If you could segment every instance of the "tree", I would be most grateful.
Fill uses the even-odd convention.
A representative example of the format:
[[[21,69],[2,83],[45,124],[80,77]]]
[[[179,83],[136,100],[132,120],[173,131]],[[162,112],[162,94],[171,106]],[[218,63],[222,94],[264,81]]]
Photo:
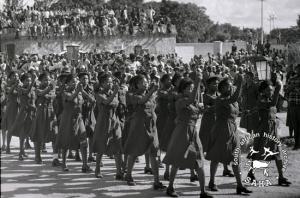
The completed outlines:
[[[300,27],[300,13],[298,16],[297,23],[299,29]]]

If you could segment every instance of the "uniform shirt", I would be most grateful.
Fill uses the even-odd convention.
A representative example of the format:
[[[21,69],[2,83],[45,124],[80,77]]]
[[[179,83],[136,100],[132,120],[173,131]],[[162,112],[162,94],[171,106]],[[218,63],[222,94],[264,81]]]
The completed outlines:
[[[287,89],[288,101],[290,105],[295,105],[299,106],[300,104],[300,76],[299,74],[294,76],[289,79],[287,85]]]

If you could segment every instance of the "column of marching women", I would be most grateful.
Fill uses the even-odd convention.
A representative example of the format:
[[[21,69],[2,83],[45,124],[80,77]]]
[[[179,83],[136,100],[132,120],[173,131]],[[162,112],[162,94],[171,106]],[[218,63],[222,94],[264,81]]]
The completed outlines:
[[[11,153],[10,148],[11,136],[19,137],[20,142],[19,161],[26,160],[27,156],[24,147],[24,142],[28,137],[34,143],[35,155],[35,161],[38,165],[42,163],[41,151],[45,143],[52,142],[53,152],[53,166],[60,166],[63,171],[70,171],[67,165],[67,154],[75,150],[79,159],[79,150],[81,155],[83,173],[92,172],[89,162],[96,162],[94,173],[96,178],[102,178],[101,170],[103,155],[107,155],[115,160],[116,171],[115,180],[125,180],[129,186],[136,185],[133,176],[134,166],[139,156],[145,156],[146,160],[145,173],[153,174],[153,190],[166,189],[167,195],[174,197],[179,196],[173,186],[177,172],[184,169],[189,169],[191,173],[190,182],[199,181],[201,193],[199,197],[213,197],[205,191],[204,160],[210,160],[210,180],[208,186],[208,191],[219,191],[215,179],[218,164],[222,163],[224,167],[223,176],[235,177],[237,182],[236,193],[252,193],[242,183],[239,164],[233,164],[235,150],[240,146],[237,128],[236,119],[239,114],[239,101],[243,108],[241,126],[247,128],[247,132],[264,133],[278,136],[276,124],[276,105],[278,100],[279,92],[282,87],[279,78],[273,84],[266,81],[255,83],[253,72],[248,72],[244,75],[236,73],[234,86],[229,78],[221,79],[215,75],[203,80],[201,69],[184,76],[178,72],[172,75],[166,73],[160,77],[140,70],[136,75],[130,77],[118,72],[102,71],[98,73],[96,81],[92,81],[91,73],[86,70],[80,70],[73,72],[66,68],[57,76],[50,72],[40,72],[38,77],[34,77],[33,72],[12,71],[7,74],[6,82],[2,87],[2,121],[1,125],[2,133],[7,133],[6,154]],[[279,154],[267,160],[275,160],[279,175],[278,182],[280,186],[292,184],[283,176],[282,169],[281,149],[261,136],[254,139],[254,149],[262,153],[264,147],[270,147]],[[163,179],[169,181],[167,188],[161,183],[159,173],[160,159],[162,151],[166,153],[162,161],[166,165]],[[259,154],[247,156],[252,159],[259,159]],[[248,175],[251,179],[255,179],[254,173],[250,171]],[[232,173],[227,166],[232,163]],[[200,130],[196,126],[201,119]],[[96,160],[92,157],[96,153]],[[294,90],[289,89],[289,94]]]

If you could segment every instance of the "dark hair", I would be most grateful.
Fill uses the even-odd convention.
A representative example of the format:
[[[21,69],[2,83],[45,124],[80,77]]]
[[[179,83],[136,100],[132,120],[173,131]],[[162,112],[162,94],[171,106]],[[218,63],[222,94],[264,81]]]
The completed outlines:
[[[165,74],[161,77],[160,82],[165,83],[163,82],[167,82],[165,81],[170,79],[170,78],[169,74]]]
[[[221,80],[218,85],[218,91],[221,92],[224,87],[230,83],[230,79],[229,78],[225,78]]]
[[[214,77],[211,77],[206,80],[206,84],[209,85],[214,82],[217,81],[219,81],[219,78],[216,76],[212,76]]]
[[[178,93],[183,93],[183,92],[186,88],[192,84],[193,84],[193,80],[189,78],[185,78],[181,80],[178,88]]]
[[[41,81],[45,78],[49,76],[50,74],[47,72],[43,72],[43,73],[39,75],[38,80]]]
[[[110,75],[105,73],[98,78],[99,82],[100,85],[104,83],[106,81],[112,76]]]
[[[254,78],[254,76],[253,72],[249,71],[245,73],[247,74],[245,75],[247,75],[251,78]]]
[[[101,77],[101,76],[105,74],[105,72],[101,71],[102,72],[98,72],[97,78],[99,82]]]
[[[65,83],[67,84],[73,80],[74,79],[74,75],[72,74],[68,74],[70,75],[67,75],[65,79]]]
[[[258,89],[259,93],[262,93],[265,89],[271,85],[273,84],[269,81],[267,80],[265,80],[261,82]]]
[[[31,78],[31,75],[28,73],[24,73],[20,78],[21,82],[23,82],[27,79]]]
[[[11,78],[11,76],[16,74],[16,72],[15,71],[11,71],[8,75],[8,78]]]
[[[80,72],[78,75],[79,78],[82,78],[84,76],[88,76],[90,75],[86,72]]]
[[[176,84],[177,80],[182,78],[182,75],[177,73],[173,76],[173,77],[171,81],[172,85],[175,86],[176,86]]]
[[[139,83],[144,79],[146,79],[146,76],[142,75],[138,74],[140,75],[137,75],[134,81],[134,84],[133,84],[136,89],[138,89],[138,85],[137,87],[138,83]]]

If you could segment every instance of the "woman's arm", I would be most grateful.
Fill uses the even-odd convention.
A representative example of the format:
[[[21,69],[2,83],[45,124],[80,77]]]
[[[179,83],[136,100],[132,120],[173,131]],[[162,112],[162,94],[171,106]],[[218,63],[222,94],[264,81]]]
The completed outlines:
[[[93,103],[94,101],[95,103],[95,98],[90,94],[88,93],[83,89],[81,92],[83,96],[89,100],[89,101]]]
[[[228,99],[228,103],[232,103],[237,102],[240,96],[242,88],[243,79],[242,75],[238,74],[237,73],[238,78],[237,76],[237,87],[233,95]]]
[[[37,96],[44,96],[48,94],[53,88],[51,85],[46,88],[44,89],[38,89],[36,90]]]
[[[108,97],[107,97],[103,94],[96,94],[96,99],[97,103],[102,104],[108,105],[112,103],[117,94],[119,90],[119,89],[118,85],[114,85],[114,86],[113,90],[114,88],[113,94]]]
[[[138,98],[137,103],[138,104],[145,104],[148,100],[149,102],[149,100],[156,91],[157,91],[158,87],[157,85],[154,85],[149,91],[146,95],[140,98]]]

